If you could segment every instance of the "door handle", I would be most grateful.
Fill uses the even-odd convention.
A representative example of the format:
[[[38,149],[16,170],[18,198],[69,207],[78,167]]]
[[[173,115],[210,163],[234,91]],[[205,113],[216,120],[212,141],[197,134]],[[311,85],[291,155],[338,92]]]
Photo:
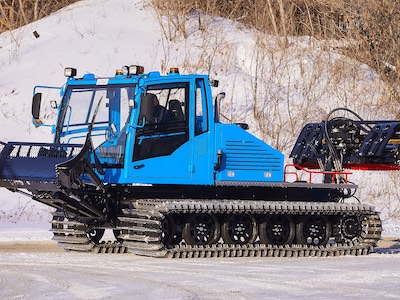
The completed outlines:
[[[136,165],[135,164],[134,169],[140,169],[144,167],[146,165],[143,164],[139,164],[141,165]]]

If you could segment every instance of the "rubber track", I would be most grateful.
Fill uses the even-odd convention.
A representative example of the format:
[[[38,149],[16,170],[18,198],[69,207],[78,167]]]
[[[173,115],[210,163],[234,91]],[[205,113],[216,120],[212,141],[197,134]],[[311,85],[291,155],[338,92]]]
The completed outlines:
[[[240,201],[226,200],[222,201],[206,200],[141,200],[124,202],[129,208],[123,210],[124,216],[119,218],[120,223],[124,230],[120,237],[124,240],[124,245],[132,252],[136,254],[154,257],[185,258],[208,257],[303,257],[314,256],[319,257],[349,255],[365,255],[371,252],[381,236],[382,226],[379,216],[372,206],[360,204],[297,202]],[[362,223],[363,230],[360,238],[352,242],[337,244],[330,244],[323,246],[297,245],[299,244],[281,246],[260,244],[242,245],[217,244],[209,246],[192,246],[184,244],[178,245],[167,249],[161,242],[161,221],[169,213],[179,214],[188,213],[218,213],[284,214],[299,215],[319,214],[330,215],[357,215],[364,216]]]
[[[66,250],[83,252],[106,253],[127,253],[128,251],[126,247],[119,243],[110,241],[97,244],[92,242],[87,234],[90,230],[86,224],[73,220],[66,219],[63,212],[53,212],[52,229],[49,230],[54,233],[53,240],[57,241],[59,246],[63,247]]]

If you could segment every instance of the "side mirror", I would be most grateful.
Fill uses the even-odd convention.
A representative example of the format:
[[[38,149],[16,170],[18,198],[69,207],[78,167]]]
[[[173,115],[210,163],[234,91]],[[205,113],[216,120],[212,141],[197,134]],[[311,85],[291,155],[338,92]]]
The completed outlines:
[[[36,93],[33,98],[32,105],[32,112],[33,122],[35,126],[39,126],[44,123],[40,120],[40,109],[41,103],[42,93]]]
[[[42,93],[36,93],[33,98],[32,105],[32,115],[34,119],[39,119],[40,111],[40,107],[41,103]]]
[[[57,109],[58,107],[58,105],[56,101],[52,100],[51,102],[50,100],[50,105],[52,109]]]

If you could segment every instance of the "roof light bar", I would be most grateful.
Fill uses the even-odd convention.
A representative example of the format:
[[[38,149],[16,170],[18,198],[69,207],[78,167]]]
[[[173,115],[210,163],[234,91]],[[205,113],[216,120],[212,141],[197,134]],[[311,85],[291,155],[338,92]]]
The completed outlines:
[[[122,66],[120,72],[121,70],[121,73],[116,75],[122,75],[126,76],[133,75],[138,75],[144,73],[144,68],[143,66],[135,65],[129,65],[131,66],[124,65],[126,66]]]

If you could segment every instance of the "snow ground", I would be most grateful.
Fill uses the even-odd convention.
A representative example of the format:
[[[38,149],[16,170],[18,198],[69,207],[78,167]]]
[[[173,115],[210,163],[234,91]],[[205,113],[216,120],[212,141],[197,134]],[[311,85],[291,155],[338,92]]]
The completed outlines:
[[[2,252],[0,247],[0,295],[2,299],[222,299],[398,299],[400,292],[399,284],[400,278],[400,254],[373,254],[361,257],[315,258],[281,258],[187,259],[173,260],[141,257],[130,254],[86,254],[66,252]]]
[[[400,239],[395,240],[394,247],[379,247],[376,253],[360,257],[311,258],[262,258],[162,259],[156,259],[137,256],[130,254],[101,254],[65,252],[51,240],[52,234],[48,231],[50,223],[0,224],[0,299],[157,299],[329,299],[396,299],[400,293]],[[6,247],[11,241],[14,248],[18,246],[17,250],[10,250]],[[111,237],[110,232],[106,239]]]
[[[50,223],[30,223],[0,224],[0,299],[165,299],[332,299],[396,299],[400,293],[400,238],[391,239],[392,243],[386,243],[376,249],[376,253],[361,257],[309,258],[241,258],[167,259],[156,259],[137,256],[130,254],[103,254],[67,252],[56,246],[56,242],[51,241],[52,233],[48,231]],[[105,240],[112,240],[112,233],[106,231]]]

